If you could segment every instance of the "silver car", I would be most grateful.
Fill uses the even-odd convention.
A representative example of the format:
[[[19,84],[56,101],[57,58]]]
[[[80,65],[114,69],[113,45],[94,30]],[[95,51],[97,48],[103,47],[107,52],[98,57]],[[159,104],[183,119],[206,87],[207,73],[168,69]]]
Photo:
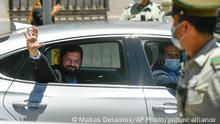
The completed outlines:
[[[34,77],[33,66],[30,61],[28,51],[26,47],[26,41],[23,31],[14,32],[9,39],[0,43],[0,119],[5,120],[30,121],[70,122],[83,123],[135,123],[139,124],[156,123],[163,123],[174,122],[176,117],[176,98],[170,93],[168,88],[161,86],[156,86],[152,77],[151,68],[158,58],[159,54],[158,45],[162,43],[170,42],[171,35],[170,31],[171,25],[169,24],[146,22],[92,22],[88,23],[79,23],[51,25],[39,27],[39,41],[43,43],[44,47],[40,49],[47,57],[51,65],[55,64],[59,64],[59,49],[63,46],[77,44],[83,48],[84,55],[82,64],[79,73],[79,84],[58,83],[52,82],[46,83],[36,82]]]

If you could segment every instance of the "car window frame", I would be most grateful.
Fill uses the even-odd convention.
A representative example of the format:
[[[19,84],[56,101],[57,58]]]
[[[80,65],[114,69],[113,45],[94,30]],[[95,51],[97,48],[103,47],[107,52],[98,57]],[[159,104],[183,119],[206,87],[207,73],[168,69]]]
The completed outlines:
[[[162,86],[157,86],[153,78],[152,72],[152,68],[150,66],[147,55],[146,55],[144,47],[145,43],[146,42],[155,42],[157,38],[158,39],[162,39],[164,41],[157,41],[159,42],[170,41],[171,37],[170,35],[146,35],[140,34],[136,34],[131,37],[133,37],[137,39],[140,44],[139,44],[141,47],[141,49],[139,49],[139,54],[140,54],[145,57],[141,57],[143,58],[140,62],[139,61],[140,65],[145,65],[146,67],[150,67],[150,71],[144,68],[141,68],[142,74],[143,81],[142,86],[146,87],[151,86],[149,87],[153,86],[160,87]],[[147,78],[143,75],[148,75],[150,72],[151,76],[150,74],[152,81],[148,79],[149,77]],[[144,42],[143,39],[147,40]]]
[[[115,37],[116,36],[112,37],[108,37],[110,36],[105,37],[101,36],[103,37],[89,37],[88,39],[88,37],[81,39],[83,38],[78,39],[78,37],[75,41],[74,37],[72,40],[72,38],[65,41],[63,41],[59,43],[54,43],[50,46],[42,50],[43,53],[48,52],[48,50],[50,50],[57,47],[58,46],[66,45],[71,44],[83,45],[84,44],[106,43],[115,43],[113,42],[119,43],[119,46],[121,50],[118,51],[123,55],[121,57],[120,55],[120,60],[123,60],[121,61],[120,62],[122,69],[126,69],[124,70],[125,72],[127,83],[125,84],[130,84],[129,81],[130,83],[129,74],[129,69],[126,70],[127,64],[128,66],[127,62],[127,58],[125,53],[125,49],[123,44],[126,40],[126,37],[119,36]],[[67,42],[65,43],[62,42]],[[122,83],[121,85],[123,85]]]
[[[114,35],[101,35],[81,37],[77,37],[65,39],[58,39],[54,41],[49,41],[43,42],[45,46],[48,45],[52,44],[61,43],[64,41],[68,41],[77,40],[93,38],[95,37],[96,38],[123,38],[124,40],[123,39],[122,43],[126,43],[127,42],[127,38],[131,37],[130,36],[130,34],[124,34],[116,35],[112,34]],[[7,57],[13,54],[19,53],[20,52],[25,51],[27,50],[26,46],[21,48],[20,48],[13,51],[7,53],[0,57],[3,58]],[[130,75],[130,71],[131,73],[130,67],[126,67],[128,68],[127,70],[128,84],[130,84],[126,86],[140,86],[140,84],[139,83],[135,83],[135,84],[131,82]],[[19,79],[15,78],[11,78],[13,82],[14,81],[30,83],[37,83],[39,82],[28,80]],[[126,50],[125,45],[122,45],[123,50],[124,54],[124,56],[123,54],[125,60],[124,64],[125,62],[128,66],[127,60],[128,62],[127,57],[128,53],[126,53]],[[72,84],[68,84],[60,83],[49,82],[48,84],[59,85],[72,85]],[[76,84],[74,84],[74,85],[78,85]],[[10,80],[10,77],[9,78]]]

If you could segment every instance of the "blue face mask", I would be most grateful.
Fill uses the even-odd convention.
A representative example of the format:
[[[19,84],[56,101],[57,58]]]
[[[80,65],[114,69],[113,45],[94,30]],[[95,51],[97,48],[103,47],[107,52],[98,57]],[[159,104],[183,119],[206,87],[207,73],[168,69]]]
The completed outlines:
[[[178,49],[183,50],[182,46],[180,45],[180,41],[185,37],[183,36],[181,39],[181,40],[179,40],[175,37],[176,29],[182,24],[184,24],[182,23],[180,24],[179,24],[175,27],[176,26],[172,26],[171,31],[172,35],[172,39],[171,40],[175,47],[176,46]]]
[[[166,69],[170,70],[171,71],[177,71],[179,69],[180,65],[180,59],[165,59],[164,65]]]

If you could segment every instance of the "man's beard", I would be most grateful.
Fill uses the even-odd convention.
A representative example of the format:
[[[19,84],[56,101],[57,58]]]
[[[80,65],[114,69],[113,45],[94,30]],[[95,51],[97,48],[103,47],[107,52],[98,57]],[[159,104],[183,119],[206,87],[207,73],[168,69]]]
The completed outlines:
[[[77,68],[73,66],[65,66],[67,67],[62,66],[62,70],[67,73],[70,74],[74,74],[77,70]]]

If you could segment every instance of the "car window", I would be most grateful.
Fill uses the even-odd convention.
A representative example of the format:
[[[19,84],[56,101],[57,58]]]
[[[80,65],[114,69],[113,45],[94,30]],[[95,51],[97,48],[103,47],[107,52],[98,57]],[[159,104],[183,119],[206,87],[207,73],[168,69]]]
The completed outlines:
[[[106,40],[102,41],[95,39],[94,41],[88,40],[88,43],[86,39],[82,44],[81,41],[72,41],[67,44],[60,43],[58,44],[50,44],[46,46],[41,50],[46,56],[48,58],[49,64],[53,65],[55,64],[59,64],[59,52],[62,47],[66,45],[76,44],[80,46],[83,50],[83,59],[81,67],[78,73],[79,77],[79,83],[88,84],[119,84],[117,85],[125,84],[129,85],[128,76],[128,72],[125,58],[123,50],[122,40]],[[27,50],[23,50],[25,51],[15,52],[0,60],[0,73],[5,76],[18,79],[26,80],[35,81],[34,67],[33,64],[29,58],[29,54]]]
[[[79,45],[83,50],[83,58],[80,70],[78,72],[79,83],[88,84],[129,84],[127,78],[127,73],[125,60],[123,51],[122,42],[121,40],[107,40],[97,42],[96,38],[93,43],[93,41],[89,41],[89,43],[84,43],[88,41],[73,41],[76,42],[83,42],[82,44],[78,43],[76,44]],[[45,52],[46,55],[49,60],[51,65],[55,64],[59,64],[59,52],[63,45],[57,47],[53,47]],[[67,44],[70,45],[72,44]]]
[[[152,68],[159,58],[159,45],[164,43],[168,43],[171,42],[169,38],[157,37],[153,37],[145,36],[147,37],[142,36],[137,38],[141,41],[142,45],[142,48],[144,55],[145,53],[146,63],[147,61],[150,67],[149,68],[147,67],[143,68],[144,76],[145,74],[144,79],[144,83],[145,81],[144,85],[149,86],[153,86],[151,85],[155,86],[157,84],[153,81],[150,84],[148,80],[151,75],[152,80],[155,80],[153,78],[152,72]],[[150,76],[149,74],[150,72]]]
[[[93,44],[87,44],[81,45],[82,48],[84,52],[84,56],[82,65],[82,69],[84,67],[88,67],[105,68],[121,68],[120,54],[119,45],[118,43],[95,43]]]
[[[159,48],[160,44],[170,43],[171,42],[170,39],[166,38],[168,39],[162,38],[141,38],[142,41],[144,46],[145,53],[148,59],[148,61],[151,67],[152,67],[159,58],[160,52]]]
[[[33,71],[33,67],[29,59],[29,56],[28,51],[21,51],[8,56],[0,60],[0,73],[5,76],[8,77],[20,79],[27,80],[34,80],[34,74],[32,73]]]
[[[145,42],[144,46],[145,54],[147,55],[148,61],[151,67],[152,67],[154,63],[155,63],[158,58],[159,54],[158,47],[158,43],[152,42]]]

